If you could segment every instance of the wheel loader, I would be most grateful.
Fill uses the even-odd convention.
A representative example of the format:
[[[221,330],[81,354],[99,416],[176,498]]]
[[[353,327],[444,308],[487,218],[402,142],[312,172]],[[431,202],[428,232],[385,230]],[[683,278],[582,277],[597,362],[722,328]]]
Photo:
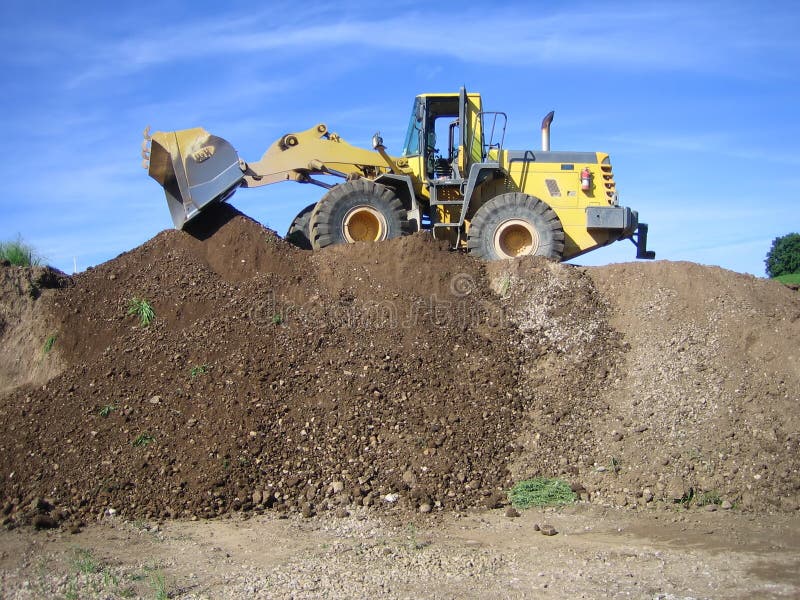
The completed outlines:
[[[550,151],[551,111],[542,122],[542,150],[510,150],[503,147],[508,116],[504,113],[483,111],[481,95],[461,89],[458,93],[422,94],[415,98],[401,155],[389,155],[379,134],[373,136],[371,151],[351,145],[323,124],[278,138],[257,162],[244,162],[229,142],[200,128],[168,132],[144,133],[142,153],[148,174],[163,186],[175,227],[184,228],[210,204],[227,201],[236,190],[287,181],[315,184],[327,190],[318,202],[303,209],[292,222],[286,238],[302,248],[319,249],[335,244],[386,240],[424,229],[456,248],[489,260],[539,255],[565,261],[618,240],[630,239],[636,246],[636,258],[651,259],[656,255],[647,249],[647,224],[639,222],[637,212],[619,204],[609,155],[599,152]]]

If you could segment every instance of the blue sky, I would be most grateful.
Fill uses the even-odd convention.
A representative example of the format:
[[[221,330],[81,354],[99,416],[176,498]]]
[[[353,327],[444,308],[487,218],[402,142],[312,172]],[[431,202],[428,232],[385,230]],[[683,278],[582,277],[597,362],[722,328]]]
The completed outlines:
[[[610,152],[622,204],[633,207],[650,226],[650,244],[660,259],[693,261],[764,276],[764,258],[773,238],[800,229],[800,6],[793,2],[568,2],[442,3],[394,1],[390,12],[383,3],[238,2],[134,3],[4,1],[0,10],[0,114],[6,156],[0,163],[0,241],[21,236],[44,254],[50,264],[70,273],[109,260],[172,225],[162,190],[139,165],[142,129],[167,130],[201,126],[231,142],[245,160],[254,161],[278,136],[323,122],[352,144],[369,147],[372,134],[379,129],[390,152],[399,153],[413,97],[418,93],[456,91],[461,86],[483,93],[485,109],[508,113],[507,149],[538,148],[541,117],[555,109],[552,149]],[[322,195],[319,187],[287,183],[236,192],[231,204],[283,235],[296,212]],[[579,258],[581,265],[633,260],[635,247],[624,241]]]

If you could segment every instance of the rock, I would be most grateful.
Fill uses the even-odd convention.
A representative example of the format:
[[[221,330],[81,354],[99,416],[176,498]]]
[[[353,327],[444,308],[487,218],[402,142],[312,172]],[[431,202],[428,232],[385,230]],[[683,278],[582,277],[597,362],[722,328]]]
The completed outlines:
[[[580,495],[586,492],[586,487],[582,484],[577,482],[573,482],[570,486],[571,490],[578,495]]]
[[[541,533],[546,536],[555,536],[558,532],[555,527],[549,524],[542,524],[540,528]]]
[[[670,480],[666,488],[666,498],[673,502],[678,502],[683,499],[686,494],[686,488],[683,479],[677,476],[673,476]]]
[[[430,513],[432,509],[431,505],[428,503],[424,503],[419,506],[419,512],[425,514]]]
[[[331,491],[333,494],[337,494],[343,491],[344,489],[344,483],[341,481],[336,481],[332,482],[330,487]]]
[[[536,522],[533,526],[534,531],[540,531],[540,525],[537,523]]]
[[[257,490],[252,493],[252,501],[254,505],[257,505],[262,503],[263,499],[263,492],[259,490]]]
[[[486,497],[484,501],[484,506],[488,509],[494,509],[501,508],[506,500],[506,496],[501,492],[495,492]]]
[[[160,404],[161,400],[161,397],[157,395],[151,397],[148,402],[151,404]]]
[[[612,441],[616,441],[614,442],[620,441],[624,438],[623,437],[622,433],[618,432],[614,432],[611,437]]]
[[[642,497],[645,503],[648,503],[652,501],[654,497],[654,495],[651,489],[649,488],[645,488],[642,493]]]
[[[40,514],[35,516],[32,523],[37,530],[46,529],[50,529],[54,528],[58,526],[57,520],[48,515],[44,514]]]
[[[518,510],[512,506],[510,506],[506,509],[505,514],[505,516],[511,518],[515,518],[520,517],[520,514]]]
[[[705,510],[708,512],[713,512],[717,511],[718,508],[717,505],[713,504],[708,504],[706,505],[705,506]]]
[[[51,511],[54,507],[52,504],[43,498],[37,498],[31,502],[30,509],[38,513],[46,513]]]
[[[416,478],[413,472],[409,469],[404,472],[402,476],[402,479],[405,484],[410,487],[416,483]]]
[[[305,503],[302,508],[301,513],[301,515],[305,518],[309,518],[313,516],[314,514],[313,506],[309,503]]]
[[[731,502],[727,500],[723,500],[720,506],[723,510],[728,510],[732,509],[733,506]]]
[[[337,518],[345,518],[350,516],[350,512],[346,509],[344,507],[340,507],[334,513]]]

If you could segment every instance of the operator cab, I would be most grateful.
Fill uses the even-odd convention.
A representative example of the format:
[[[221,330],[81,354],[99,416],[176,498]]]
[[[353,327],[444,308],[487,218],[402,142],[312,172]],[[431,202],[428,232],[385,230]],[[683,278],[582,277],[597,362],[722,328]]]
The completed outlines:
[[[461,118],[461,94],[446,94],[418,96],[415,100],[403,150],[403,157],[422,156],[425,175],[428,180],[456,179],[460,180],[463,176],[457,160],[462,146]]]

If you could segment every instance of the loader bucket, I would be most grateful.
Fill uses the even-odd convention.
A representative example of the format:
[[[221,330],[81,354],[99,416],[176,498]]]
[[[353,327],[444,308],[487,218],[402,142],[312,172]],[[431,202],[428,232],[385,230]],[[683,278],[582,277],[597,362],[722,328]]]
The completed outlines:
[[[210,134],[202,128],[196,128],[169,132],[155,132],[151,138],[145,130],[144,152],[145,164],[149,175],[163,186],[175,227],[181,229],[207,205],[227,200],[240,184],[243,174],[237,152],[226,140]],[[149,141],[149,155],[146,147]]]

